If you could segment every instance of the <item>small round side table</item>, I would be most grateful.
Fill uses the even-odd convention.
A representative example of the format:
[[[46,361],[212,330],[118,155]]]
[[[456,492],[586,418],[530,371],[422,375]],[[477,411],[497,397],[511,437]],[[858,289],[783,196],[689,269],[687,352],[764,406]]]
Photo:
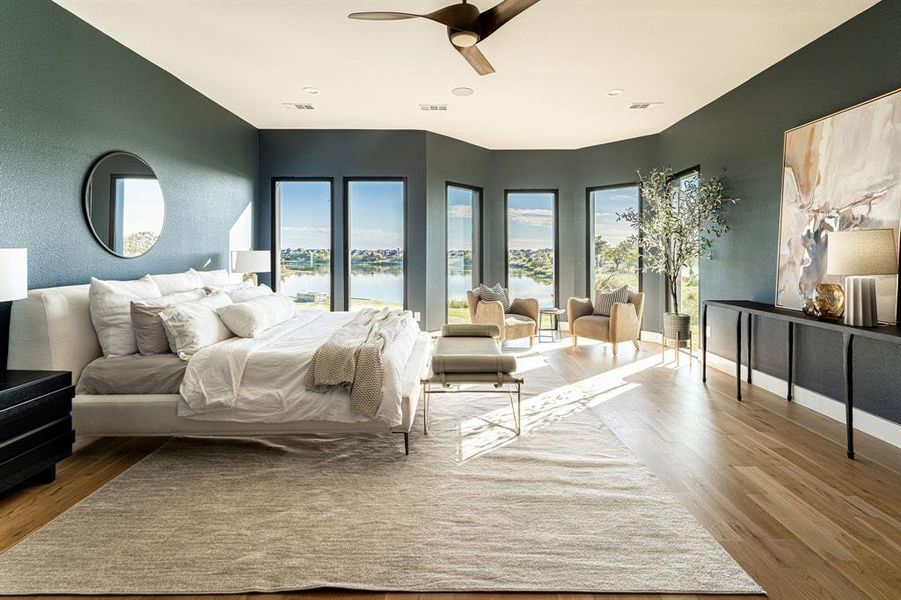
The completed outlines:
[[[566,310],[554,307],[539,308],[538,339],[539,343],[546,341],[554,342],[559,341],[559,317],[564,314]],[[554,326],[546,328],[542,326],[546,315]],[[546,335],[542,335],[542,332],[550,332]]]

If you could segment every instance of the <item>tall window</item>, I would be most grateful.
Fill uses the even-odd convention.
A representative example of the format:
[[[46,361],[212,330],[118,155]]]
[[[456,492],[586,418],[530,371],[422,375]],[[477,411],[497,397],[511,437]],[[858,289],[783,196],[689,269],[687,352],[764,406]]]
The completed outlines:
[[[681,312],[691,316],[691,332],[694,348],[700,348],[699,332],[700,322],[700,295],[699,290],[700,280],[698,263],[696,259],[688,268],[683,269],[680,279],[678,292],[680,301]],[[673,201],[678,202],[681,194],[696,193],[700,182],[700,172],[697,167],[675,174],[671,183],[673,187]]]
[[[480,271],[478,264],[479,230],[481,225],[479,219],[481,196],[481,189],[453,184],[447,184],[446,191],[447,214],[446,218],[447,230],[446,234],[447,246],[447,268],[446,315],[448,323],[466,323],[470,321],[466,294],[479,283]]]
[[[276,225],[275,229],[279,251],[274,278],[276,291],[290,297],[301,309],[331,310],[333,306],[332,205],[332,181],[307,179],[275,179],[274,190]]]
[[[618,215],[630,209],[640,210],[640,198],[638,185],[627,185],[596,188],[588,188],[588,284],[591,296],[596,289],[613,289],[626,286],[635,291],[640,290],[640,257],[638,241],[630,224],[619,220]]]
[[[515,298],[536,298],[541,306],[555,306],[557,301],[556,282],[557,267],[556,228],[557,190],[542,191],[506,191],[505,196],[506,213],[507,283],[511,296]]]
[[[405,180],[398,178],[385,179],[346,179],[345,199],[346,239],[349,270],[346,289],[348,311],[368,307],[387,307],[402,308],[405,304]]]

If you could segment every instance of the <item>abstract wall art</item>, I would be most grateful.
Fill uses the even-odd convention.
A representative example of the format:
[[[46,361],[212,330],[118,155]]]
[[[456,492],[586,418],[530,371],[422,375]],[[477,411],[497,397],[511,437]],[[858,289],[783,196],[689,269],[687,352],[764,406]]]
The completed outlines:
[[[819,282],[843,283],[842,277],[828,276],[826,262],[829,233],[833,231],[892,228],[895,233],[895,248],[897,253],[901,231],[901,89],[785,132],[776,304],[788,308],[800,309]],[[895,322],[897,317],[898,285],[897,276],[881,276],[877,278],[878,316],[881,322]]]

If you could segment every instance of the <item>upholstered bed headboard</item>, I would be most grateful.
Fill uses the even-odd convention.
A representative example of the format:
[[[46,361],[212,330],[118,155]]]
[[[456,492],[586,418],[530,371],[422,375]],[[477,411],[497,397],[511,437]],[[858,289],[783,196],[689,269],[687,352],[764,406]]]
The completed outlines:
[[[63,370],[72,372],[73,383],[77,382],[84,367],[93,360],[101,356],[101,348],[91,320],[89,305],[89,284],[30,290],[26,299],[15,301],[12,306],[10,322],[8,369],[45,370]]]

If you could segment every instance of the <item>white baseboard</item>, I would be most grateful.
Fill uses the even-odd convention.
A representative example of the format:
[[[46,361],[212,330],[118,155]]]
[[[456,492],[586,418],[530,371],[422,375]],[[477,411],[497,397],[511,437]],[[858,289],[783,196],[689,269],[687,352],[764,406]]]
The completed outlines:
[[[854,428],[901,449],[901,425],[900,425],[856,408],[853,410]],[[843,402],[794,384],[793,389],[793,402],[845,424],[845,407]],[[753,369],[752,374],[753,385],[784,398],[787,392],[787,381],[760,371]],[[735,376],[735,361],[708,351],[707,358],[708,366]],[[747,366],[741,365],[742,380],[747,381]]]

